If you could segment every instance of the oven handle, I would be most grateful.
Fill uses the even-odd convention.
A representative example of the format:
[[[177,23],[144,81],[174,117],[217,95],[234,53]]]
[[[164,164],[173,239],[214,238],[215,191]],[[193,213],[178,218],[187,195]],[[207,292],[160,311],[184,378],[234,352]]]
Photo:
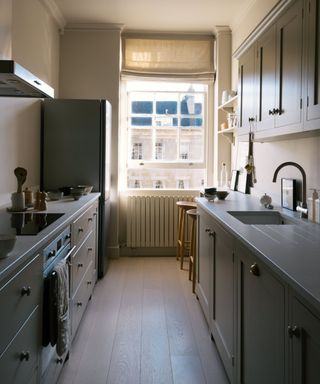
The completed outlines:
[[[75,250],[76,246],[77,245],[74,245],[64,258],[61,260],[66,261],[73,252]],[[69,264],[70,265],[71,265],[70,261]]]

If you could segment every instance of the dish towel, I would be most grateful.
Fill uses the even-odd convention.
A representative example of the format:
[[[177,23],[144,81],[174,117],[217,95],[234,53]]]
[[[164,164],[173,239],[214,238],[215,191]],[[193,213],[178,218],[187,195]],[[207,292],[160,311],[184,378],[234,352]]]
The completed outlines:
[[[56,293],[57,313],[57,337],[56,350],[58,355],[61,357],[68,348],[70,339],[70,328],[69,305],[69,275],[68,266],[65,261],[61,261],[53,268],[57,275]]]

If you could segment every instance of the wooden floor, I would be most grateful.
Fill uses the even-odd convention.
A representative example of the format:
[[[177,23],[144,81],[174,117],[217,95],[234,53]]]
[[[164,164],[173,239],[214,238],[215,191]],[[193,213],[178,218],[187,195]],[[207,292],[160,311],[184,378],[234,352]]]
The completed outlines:
[[[191,291],[191,283],[188,279],[187,263],[185,270],[181,271],[174,257],[132,257],[112,260],[107,275],[98,282],[73,344],[69,360],[65,365],[59,380],[58,384],[125,384],[203,384],[228,384],[227,379],[219,357],[209,334],[207,326],[195,295]]]

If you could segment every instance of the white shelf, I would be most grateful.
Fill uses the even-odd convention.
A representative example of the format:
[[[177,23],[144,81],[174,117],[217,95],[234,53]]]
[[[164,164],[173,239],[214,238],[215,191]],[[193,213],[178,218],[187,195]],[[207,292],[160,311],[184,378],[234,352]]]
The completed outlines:
[[[230,99],[225,103],[219,106],[218,109],[221,110],[222,110],[228,113],[235,113],[235,108],[237,104],[237,102],[238,96],[236,95]]]
[[[235,127],[231,127],[223,130],[219,130],[218,133],[218,134],[222,134],[223,136],[227,138],[227,140],[231,143],[229,144],[234,144],[234,133],[236,128]]]

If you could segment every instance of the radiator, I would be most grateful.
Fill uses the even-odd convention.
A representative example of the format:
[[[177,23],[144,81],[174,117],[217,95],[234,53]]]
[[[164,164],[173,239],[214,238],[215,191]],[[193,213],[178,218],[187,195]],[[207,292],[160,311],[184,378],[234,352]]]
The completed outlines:
[[[127,247],[175,247],[177,240],[178,211],[176,204],[177,201],[192,201],[194,196],[128,196],[127,201]],[[188,224],[187,222],[186,231],[186,236],[188,236]]]

